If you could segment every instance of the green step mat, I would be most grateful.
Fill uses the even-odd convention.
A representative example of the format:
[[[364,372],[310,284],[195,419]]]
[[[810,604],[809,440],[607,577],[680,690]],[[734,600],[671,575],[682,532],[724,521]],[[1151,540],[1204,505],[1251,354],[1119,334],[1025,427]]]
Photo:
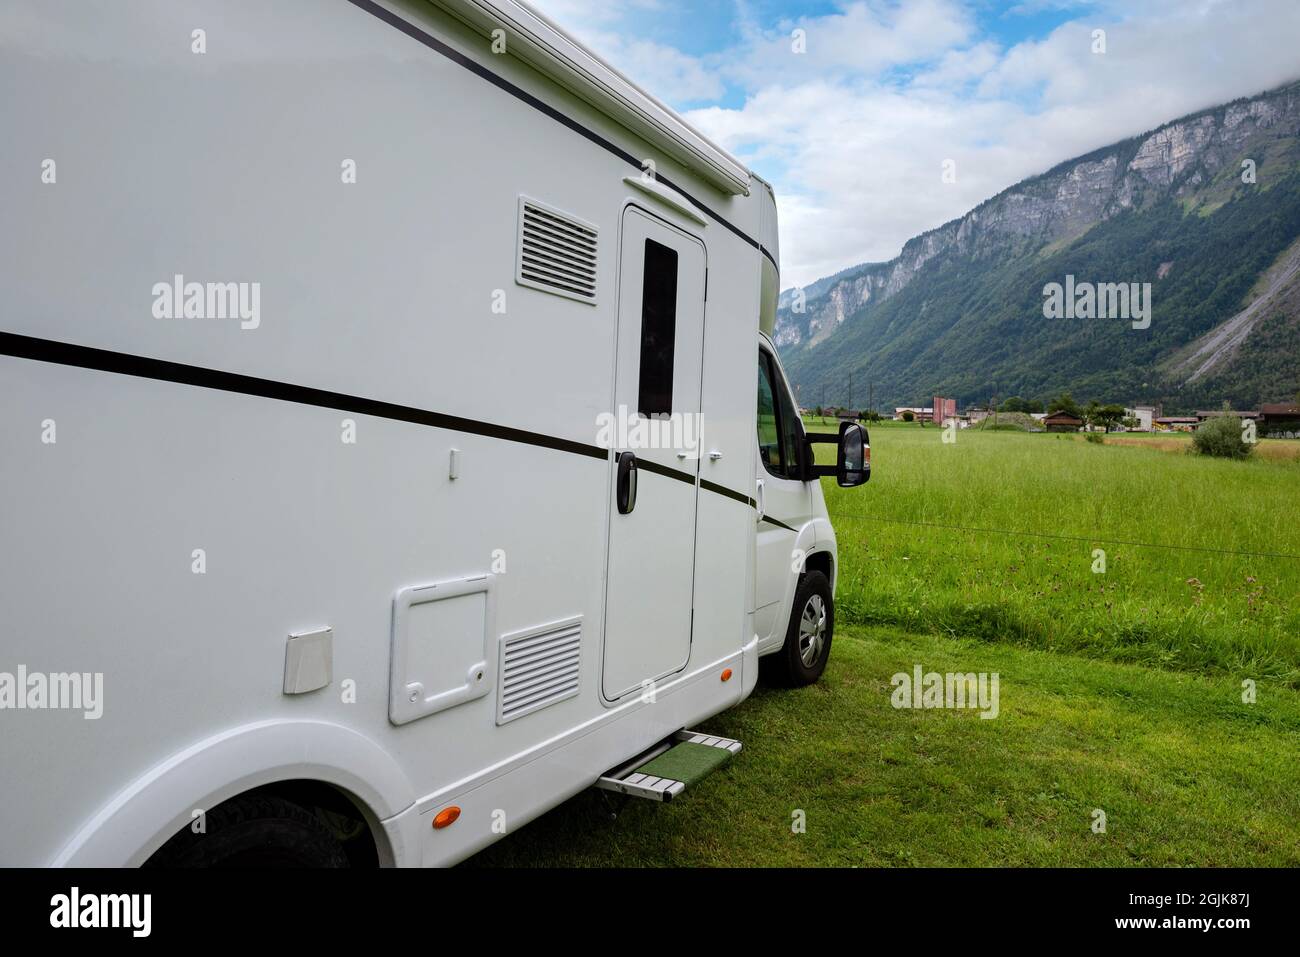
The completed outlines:
[[[676,745],[666,752],[652,759],[635,770],[640,773],[682,782],[689,786],[706,776],[730,760],[733,755],[730,750],[691,742],[684,742]]]

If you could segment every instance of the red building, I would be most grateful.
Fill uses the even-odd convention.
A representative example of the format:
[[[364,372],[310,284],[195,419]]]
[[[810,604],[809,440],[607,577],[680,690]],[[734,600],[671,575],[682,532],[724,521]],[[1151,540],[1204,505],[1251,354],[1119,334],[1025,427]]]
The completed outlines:
[[[945,423],[950,419],[957,417],[957,404],[955,399],[934,396],[932,400],[932,417],[934,422],[941,425]]]

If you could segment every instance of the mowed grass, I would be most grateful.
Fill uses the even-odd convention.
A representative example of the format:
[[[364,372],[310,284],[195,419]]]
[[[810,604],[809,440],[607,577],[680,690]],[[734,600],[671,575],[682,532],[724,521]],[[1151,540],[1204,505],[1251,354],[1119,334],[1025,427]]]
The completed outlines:
[[[1244,704],[1235,679],[1203,677],[887,628],[839,628],[829,667],[818,685],[791,691],[760,687],[746,703],[707,722],[707,730],[744,740],[746,749],[726,767],[668,806],[632,800],[610,821],[602,794],[585,792],[472,859],[480,866],[1089,866],[1300,866],[1300,694],[1263,682],[1255,704]],[[999,673],[999,717],[986,721],[973,711],[893,709],[890,677],[919,663],[927,670]],[[1105,833],[1093,832],[1096,810],[1105,813]],[[805,833],[792,831],[796,812],[803,811]]]
[[[823,479],[843,566],[836,597],[841,622],[886,624],[1179,670],[1273,680],[1300,687],[1300,463],[1290,460],[1226,461],[1144,447],[1094,444],[1075,436],[963,430],[947,445],[939,428],[880,424],[871,427],[874,474],[868,486],[844,490]],[[1094,549],[1104,550],[1104,573],[1098,560]]]

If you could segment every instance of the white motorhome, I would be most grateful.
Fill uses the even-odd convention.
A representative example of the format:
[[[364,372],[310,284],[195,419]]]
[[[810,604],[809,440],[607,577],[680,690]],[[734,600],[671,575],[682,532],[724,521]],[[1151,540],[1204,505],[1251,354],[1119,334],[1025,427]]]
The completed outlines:
[[[589,786],[663,801],[678,795],[691,775],[671,776],[675,754],[735,753],[740,743],[694,732],[698,723],[741,701],[756,685],[760,655],[786,684],[816,680],[830,650],[837,551],[818,476],[858,485],[871,474],[865,431],[845,422],[836,436],[806,436],[770,340],[778,289],[776,208],[769,185],[537,13],[514,0],[10,1],[0,13],[0,116],[6,133],[0,180],[0,487],[0,744],[0,865],[455,863]],[[813,466],[810,440],[836,443],[837,466]]]

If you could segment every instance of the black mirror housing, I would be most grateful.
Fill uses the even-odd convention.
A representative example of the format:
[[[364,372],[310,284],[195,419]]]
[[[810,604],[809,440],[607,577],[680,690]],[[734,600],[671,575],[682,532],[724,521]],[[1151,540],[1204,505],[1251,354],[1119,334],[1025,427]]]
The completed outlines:
[[[844,421],[840,423],[839,434],[810,434],[806,436],[808,464],[805,471],[805,480],[826,476],[835,476],[838,486],[853,487],[869,482],[871,473],[869,435],[866,429],[857,423]],[[837,447],[837,460],[835,466],[815,465],[812,446],[816,443],[835,443]]]
[[[843,487],[855,487],[870,480],[870,453],[869,438],[865,429],[860,424],[849,422],[841,422],[838,443],[836,471],[837,484]]]

